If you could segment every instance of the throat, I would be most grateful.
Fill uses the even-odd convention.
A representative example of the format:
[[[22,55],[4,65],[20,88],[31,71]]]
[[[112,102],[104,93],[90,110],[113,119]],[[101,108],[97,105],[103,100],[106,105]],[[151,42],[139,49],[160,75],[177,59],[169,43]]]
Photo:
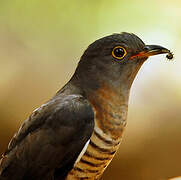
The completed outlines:
[[[101,88],[100,88],[92,95],[88,97],[88,98],[92,105],[95,111],[95,128],[96,128],[100,131],[101,131],[105,134],[110,136],[111,138],[112,139],[117,140],[121,138],[124,129],[126,124],[128,105],[128,101],[129,91],[119,89],[119,90],[109,86],[105,86]]]

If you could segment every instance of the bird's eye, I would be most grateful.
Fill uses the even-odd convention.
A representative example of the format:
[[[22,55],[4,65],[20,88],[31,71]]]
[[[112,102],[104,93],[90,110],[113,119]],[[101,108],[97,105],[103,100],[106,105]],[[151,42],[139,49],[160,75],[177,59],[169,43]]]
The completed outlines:
[[[124,48],[120,46],[116,46],[112,51],[112,56],[117,59],[122,59],[126,56],[127,52],[126,52],[125,48]]]

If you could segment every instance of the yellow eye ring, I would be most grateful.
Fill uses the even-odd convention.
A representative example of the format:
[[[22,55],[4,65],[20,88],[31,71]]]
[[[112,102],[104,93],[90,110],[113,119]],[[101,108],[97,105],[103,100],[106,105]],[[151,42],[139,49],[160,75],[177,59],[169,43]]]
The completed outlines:
[[[124,50],[126,49],[121,46],[117,46],[113,48],[112,52],[112,56],[117,59],[119,59],[119,60],[124,58],[126,56],[127,52],[128,51]]]

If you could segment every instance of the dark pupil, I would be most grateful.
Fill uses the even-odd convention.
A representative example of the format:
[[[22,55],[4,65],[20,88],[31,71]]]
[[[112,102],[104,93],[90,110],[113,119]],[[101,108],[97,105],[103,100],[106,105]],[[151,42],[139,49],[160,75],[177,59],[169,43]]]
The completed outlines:
[[[116,57],[120,57],[124,56],[125,53],[123,49],[121,48],[116,48],[114,51],[114,53]]]

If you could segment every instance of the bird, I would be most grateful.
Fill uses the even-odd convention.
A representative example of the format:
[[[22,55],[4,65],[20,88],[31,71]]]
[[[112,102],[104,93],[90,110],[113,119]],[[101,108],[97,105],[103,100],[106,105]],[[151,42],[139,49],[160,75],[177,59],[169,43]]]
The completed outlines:
[[[121,33],[115,33],[101,38],[90,44],[81,57],[76,69],[69,81],[49,100],[44,104],[38,108],[26,119],[10,142],[0,161],[0,180],[81,180],[98,180],[102,177],[103,173],[113,158],[120,145],[122,137],[127,121],[127,116],[129,95],[132,84],[139,70],[145,61],[151,56],[165,53],[170,55],[172,53],[167,48],[157,45],[147,45],[136,35],[132,33],[123,32]]]

